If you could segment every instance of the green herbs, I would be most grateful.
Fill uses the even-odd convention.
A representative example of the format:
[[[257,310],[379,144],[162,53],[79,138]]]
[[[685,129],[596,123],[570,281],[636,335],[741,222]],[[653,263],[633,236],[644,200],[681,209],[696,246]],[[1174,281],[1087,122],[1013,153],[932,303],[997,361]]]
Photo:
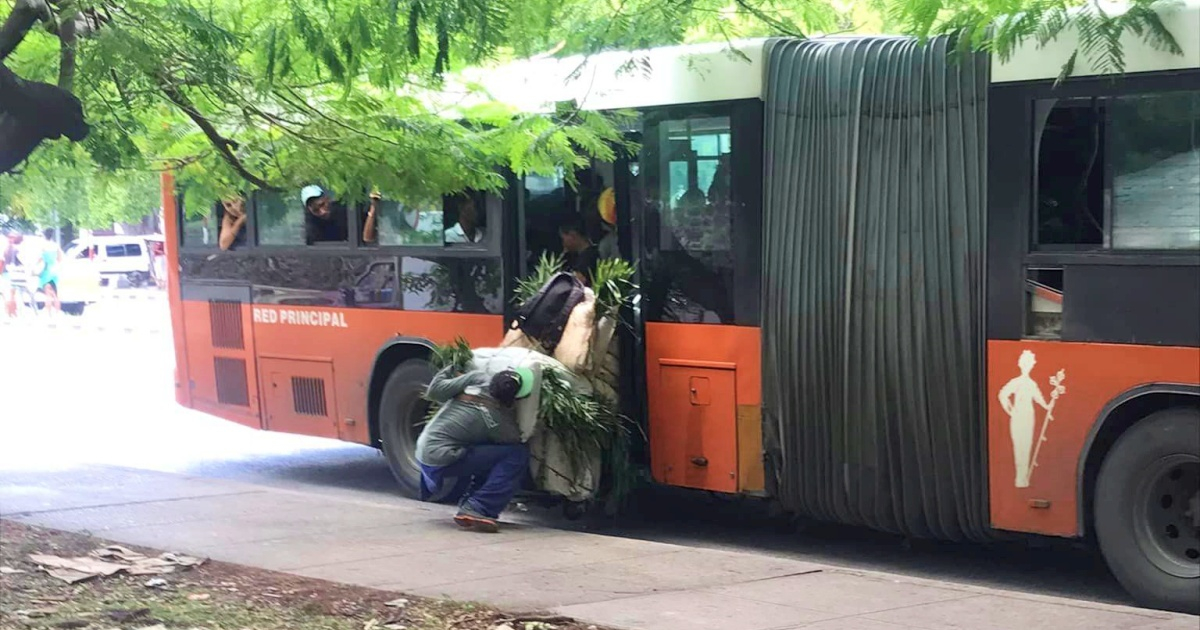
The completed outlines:
[[[472,349],[464,338],[460,336],[448,344],[434,345],[431,356],[431,364],[436,372],[448,366],[453,365],[460,371],[465,371],[473,358]]]
[[[518,280],[514,293],[514,303],[521,305],[530,299],[556,274],[562,270],[564,259],[560,254],[545,252],[541,256],[537,265],[533,271],[528,277]]]
[[[569,381],[554,369],[544,369],[542,375],[542,386],[539,404],[539,416],[543,427],[555,435],[565,452],[572,469],[569,474],[578,475],[586,468],[589,457],[600,453],[611,445],[614,438],[626,430],[621,416],[617,413],[615,403],[596,395],[585,395],[573,389]]]
[[[596,321],[604,317],[616,317],[621,306],[631,298],[636,288],[632,281],[634,273],[634,265],[618,257],[599,260],[594,273],[592,286],[596,296]]]

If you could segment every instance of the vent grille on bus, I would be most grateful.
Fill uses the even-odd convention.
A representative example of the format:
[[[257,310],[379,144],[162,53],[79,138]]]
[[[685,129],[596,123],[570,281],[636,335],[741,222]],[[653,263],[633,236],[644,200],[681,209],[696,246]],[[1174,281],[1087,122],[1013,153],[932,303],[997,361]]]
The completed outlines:
[[[218,403],[249,407],[249,396],[245,361],[241,359],[217,357],[213,360]]]
[[[210,300],[210,320],[212,343],[214,348],[237,349],[244,349],[244,340],[242,320],[241,304],[237,302]]]
[[[328,415],[324,379],[311,377],[303,377],[291,376],[294,409],[295,413],[303,415],[324,416]]]

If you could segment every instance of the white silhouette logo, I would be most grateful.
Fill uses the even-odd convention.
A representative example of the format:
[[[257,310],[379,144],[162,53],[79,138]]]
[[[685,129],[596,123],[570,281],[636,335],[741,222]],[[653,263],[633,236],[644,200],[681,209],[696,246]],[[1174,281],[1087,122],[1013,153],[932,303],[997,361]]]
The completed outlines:
[[[1065,394],[1065,371],[1061,369],[1049,379],[1051,390],[1049,404],[1045,400],[1040,386],[1029,376],[1037,361],[1032,351],[1024,350],[1017,363],[1021,373],[1004,385],[999,392],[1000,405],[1010,417],[1010,434],[1012,440],[1016,473],[1015,486],[1019,488],[1029,488],[1031,476],[1037,466],[1037,457],[1043,443],[1047,441],[1046,433],[1049,425],[1053,420],[1053,408],[1059,397]],[[1035,402],[1046,411],[1036,445],[1032,442],[1036,423]]]

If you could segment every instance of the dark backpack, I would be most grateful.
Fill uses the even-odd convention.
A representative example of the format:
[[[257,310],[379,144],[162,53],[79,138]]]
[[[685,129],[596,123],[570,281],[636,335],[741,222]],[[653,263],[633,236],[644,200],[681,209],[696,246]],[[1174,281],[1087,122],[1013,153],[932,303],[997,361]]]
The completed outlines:
[[[553,276],[528,300],[517,308],[512,328],[518,328],[531,338],[537,340],[547,352],[552,353],[560,341],[566,324],[572,311],[584,299],[584,287],[572,273],[560,272]]]

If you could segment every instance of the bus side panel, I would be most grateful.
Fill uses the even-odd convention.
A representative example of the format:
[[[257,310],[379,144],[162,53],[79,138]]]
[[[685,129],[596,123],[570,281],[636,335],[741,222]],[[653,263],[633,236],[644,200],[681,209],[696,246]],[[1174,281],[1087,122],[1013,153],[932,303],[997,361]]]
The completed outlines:
[[[1200,385],[1200,349],[1194,348],[1041,341],[995,341],[988,341],[988,445],[991,524],[998,529],[1068,537],[1078,535],[1077,491],[1079,462],[1087,437],[1103,408],[1113,399],[1136,386],[1158,383]],[[1051,407],[1049,414],[1041,405],[1043,401]]]
[[[663,484],[728,492],[759,492],[763,490],[762,431],[760,409],[762,400],[760,330],[752,327],[666,323],[646,323],[646,341],[648,420],[652,472],[655,480]]]
[[[328,437],[364,444],[370,444],[367,407],[370,378],[376,354],[383,343],[396,336],[423,338],[439,343],[449,342],[460,335],[474,347],[497,346],[502,339],[503,325],[500,315],[488,315],[364,308],[291,306],[267,304],[255,304],[251,316],[264,401],[264,429]]]
[[[183,310],[180,287],[179,230],[179,219],[173,175],[165,172],[160,177],[161,184],[165,242],[167,280],[166,285],[172,328],[172,336],[175,355],[175,395],[177,403],[186,406],[191,407],[190,389],[187,385],[189,381]]]
[[[250,321],[251,310],[248,300],[214,299],[210,300],[184,299],[182,303],[183,332],[185,339],[191,407],[252,428],[262,428],[254,343]],[[248,295],[248,286],[241,289]]]

